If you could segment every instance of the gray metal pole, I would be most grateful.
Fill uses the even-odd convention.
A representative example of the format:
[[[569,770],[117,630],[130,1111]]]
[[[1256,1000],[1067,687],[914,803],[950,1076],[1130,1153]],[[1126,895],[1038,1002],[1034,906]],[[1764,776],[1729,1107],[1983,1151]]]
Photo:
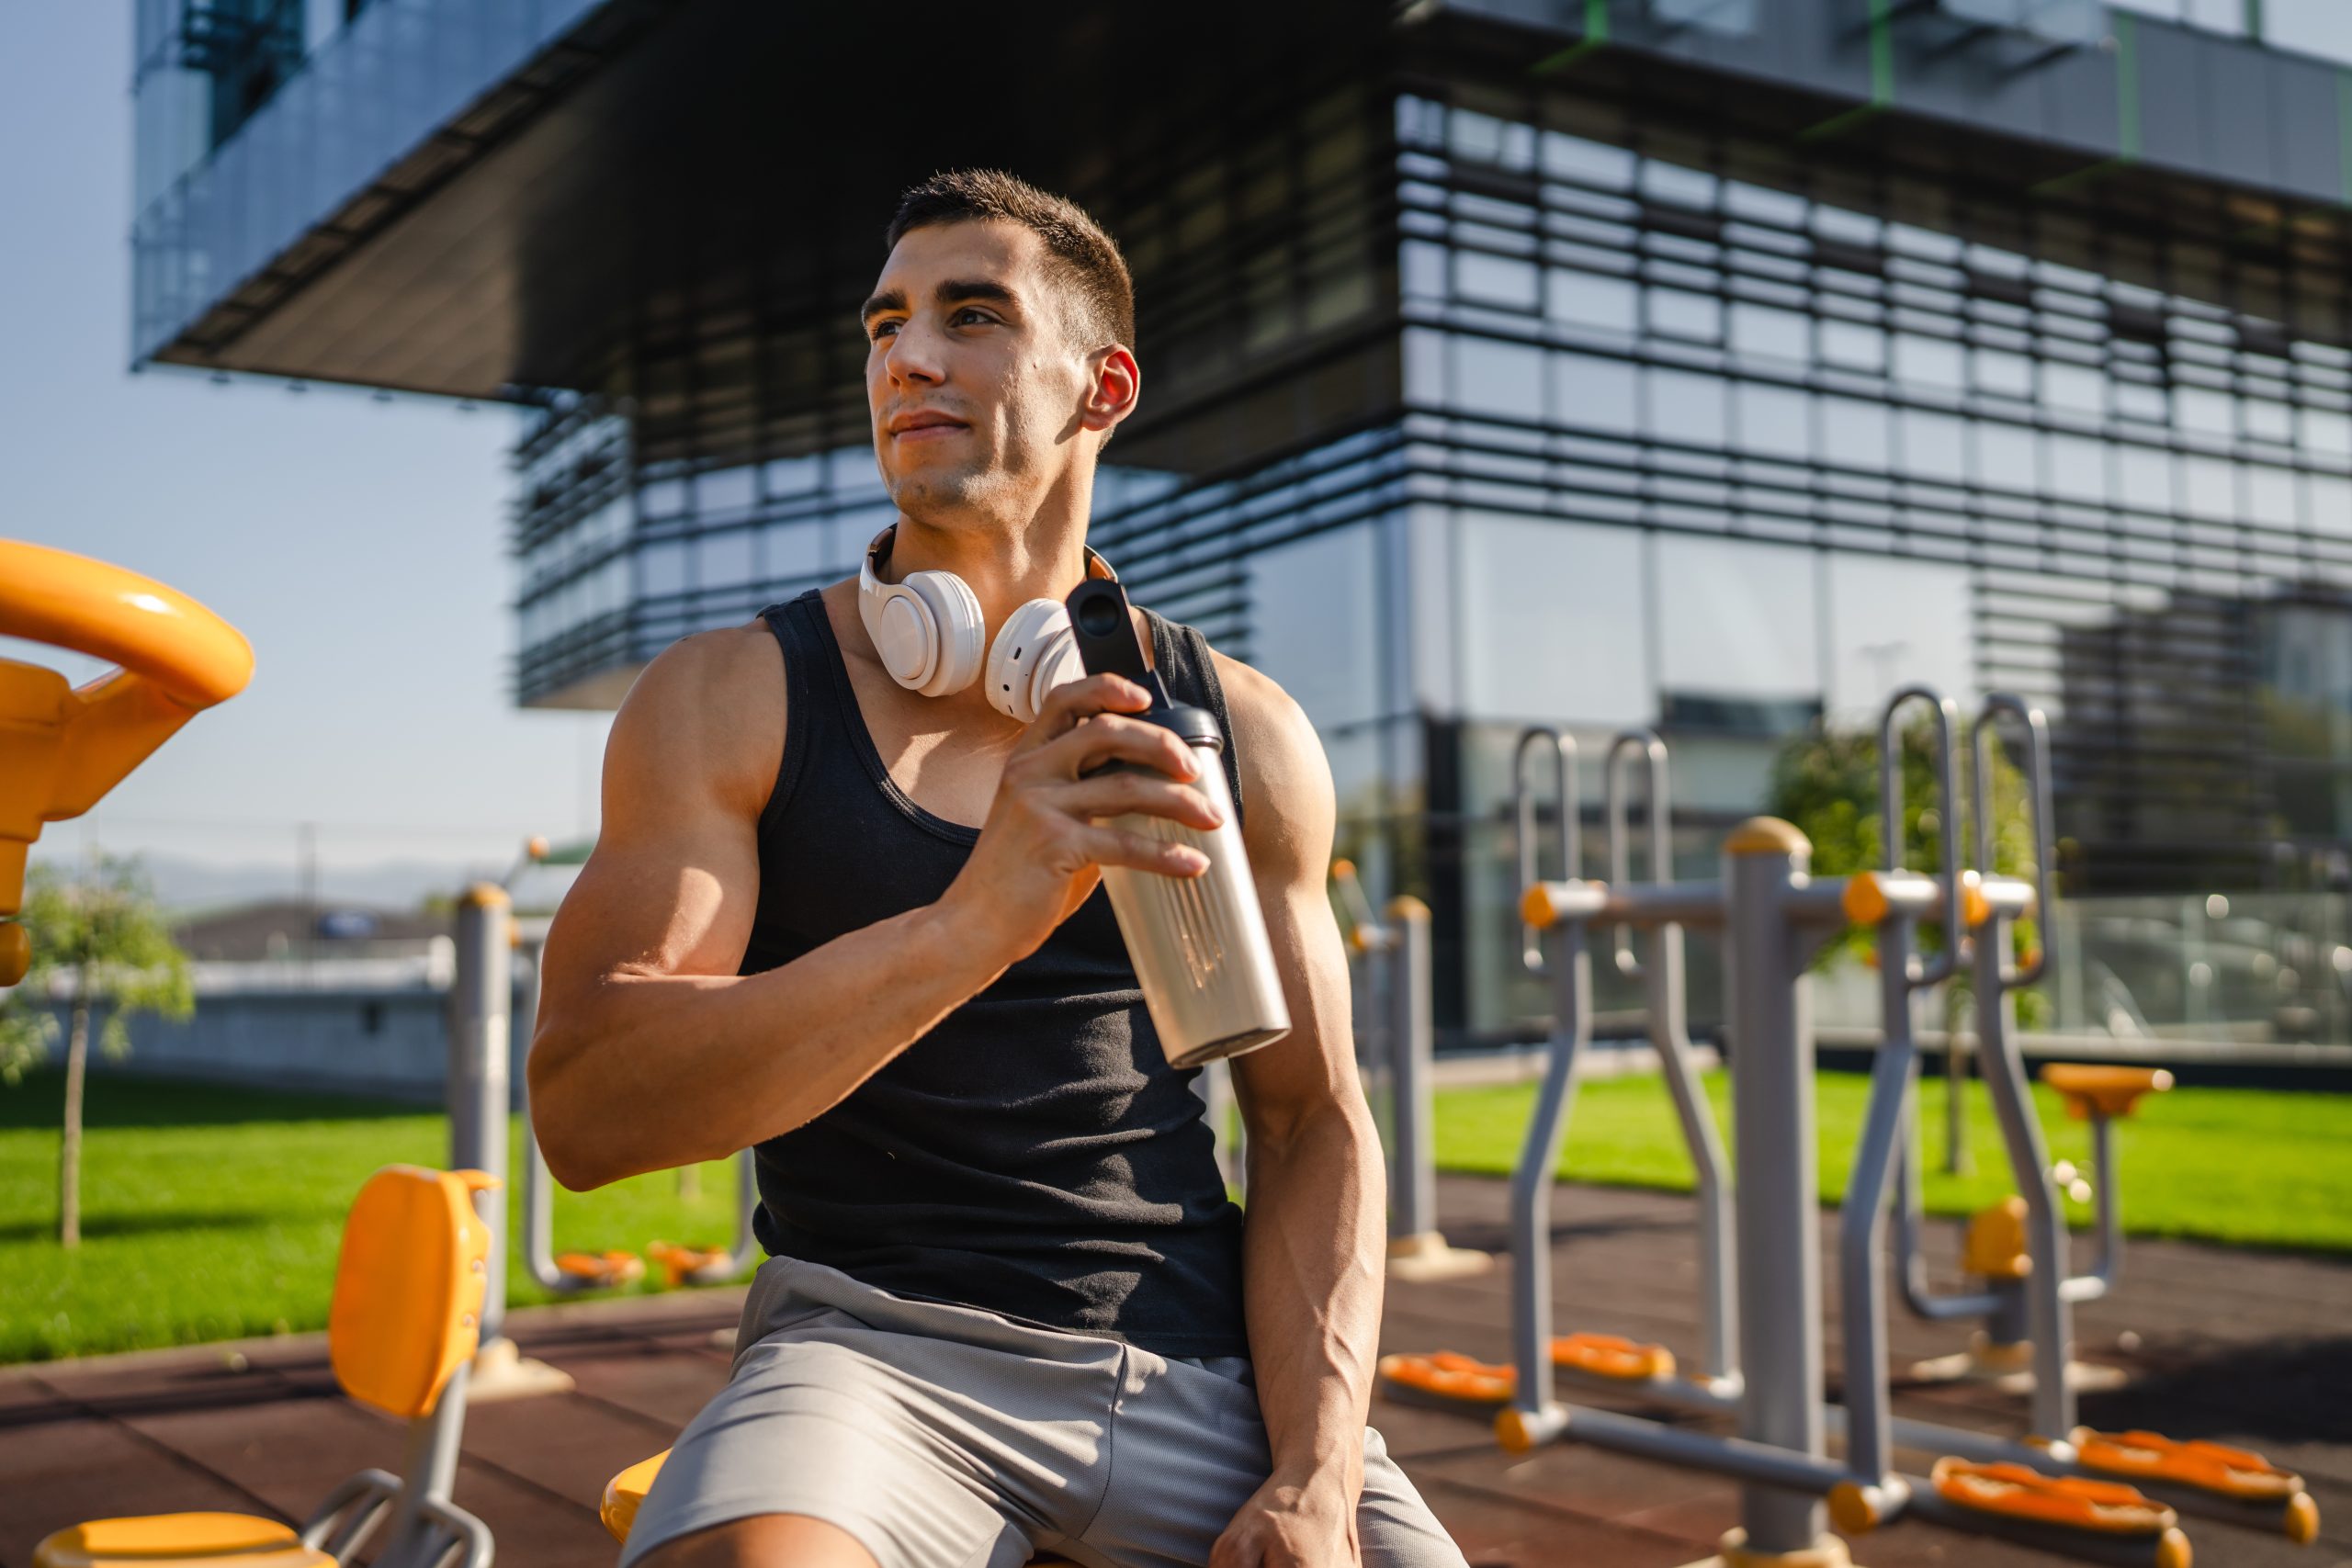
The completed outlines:
[[[1514,1406],[1525,1417],[1524,1429],[1540,1440],[1555,1431],[1562,1414],[1549,1396],[1552,1383],[1551,1200],[1575,1092],[1577,1058],[1591,1034],[1590,964],[1584,920],[1573,919],[1561,926],[1550,969],[1555,987],[1555,1013],[1547,1071],[1513,1176],[1511,1199]]]
[[[477,882],[462,894],[457,910],[456,968],[451,995],[446,1095],[450,1122],[452,1168],[481,1170],[500,1179],[501,1187],[474,1193],[475,1207],[490,1229],[488,1276],[481,1337],[485,1346],[500,1337],[505,1303],[507,1134],[510,1100],[513,920],[509,895],[496,885]]]
[[[525,1135],[524,1209],[526,1264],[536,1280],[547,1290],[563,1289],[565,1283],[552,1258],[552,1179],[537,1139],[526,1074],[524,1093]],[[523,1039],[526,1061],[535,1032],[544,956],[544,944],[534,944],[527,953],[515,995],[513,1032]]]
[[[1911,922],[1898,915],[1881,922],[1878,944],[1884,1036],[1874,1062],[1868,1112],[1840,1215],[1840,1300],[1848,1424],[1847,1461],[1851,1473],[1869,1483],[1882,1481],[1893,1467],[1886,1337],[1887,1306],[1884,1262],[1889,1186],[1901,1149],[1905,1111],[1915,1075],[1916,1045]]]
[[[2047,1148],[2030,1098],[2014,1033],[2014,997],[2004,983],[2004,958],[2010,938],[2007,919],[1997,914],[1976,931],[1976,982],[1983,1069],[2016,1181],[2028,1208],[2029,1249],[2034,1267],[2023,1283],[2035,1376],[2031,1402],[2033,1435],[2065,1441],[2075,1425],[2076,1401],[2068,1372],[2073,1355],[2072,1314],[2064,1289],[2071,1270],[2067,1226],[2052,1180]]]
[[[1388,927],[1394,937],[1386,955],[1393,1131],[1391,1191],[1391,1237],[1412,1238],[1438,1231],[1434,1182],[1432,1125],[1431,934],[1430,909],[1419,898],[1402,894],[1387,905]]]
[[[1755,818],[1735,829],[1724,843],[1725,880],[1729,891],[1728,998],[1737,1193],[1736,1229],[1743,1303],[1739,1341],[1746,1390],[1740,1421],[1741,1437],[1817,1460],[1826,1452],[1820,1398],[1824,1369],[1810,982],[1804,972],[1810,946],[1787,907],[1793,883],[1809,866],[1810,843],[1795,827],[1774,818]],[[1746,1551],[1760,1554],[1812,1550],[1824,1533],[1824,1509],[1818,1496],[1749,1482],[1741,1486]]]

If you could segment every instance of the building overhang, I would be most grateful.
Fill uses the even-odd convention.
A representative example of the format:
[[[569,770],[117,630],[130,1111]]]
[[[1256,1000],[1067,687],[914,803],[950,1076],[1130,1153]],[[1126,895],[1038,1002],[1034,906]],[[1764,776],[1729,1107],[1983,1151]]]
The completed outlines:
[[[882,256],[880,238],[899,190],[940,168],[994,164],[1081,185],[1136,138],[1176,117],[1210,124],[1238,77],[1310,84],[1364,73],[1354,55],[1382,44],[1383,25],[1340,0],[1273,7],[1014,7],[994,14],[932,4],[894,8],[886,18],[853,8],[752,6],[707,0],[616,0],[465,111],[145,352],[156,363],[476,399],[516,398],[540,388],[582,386],[622,357],[620,334],[842,310],[845,332]],[[269,134],[267,107],[238,135]]]

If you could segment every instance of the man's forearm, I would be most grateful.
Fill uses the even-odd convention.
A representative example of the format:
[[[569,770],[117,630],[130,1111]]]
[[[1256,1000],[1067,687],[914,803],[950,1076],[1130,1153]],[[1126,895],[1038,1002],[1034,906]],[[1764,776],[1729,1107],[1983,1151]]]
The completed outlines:
[[[555,1175],[572,1188],[594,1187],[633,1174],[719,1157],[791,1130],[828,1110],[1002,972],[939,906],[927,906],[849,932],[776,969],[748,976],[615,974],[565,1009],[543,1012],[527,1063],[535,1123]]]
[[[1300,1484],[1335,1483],[1344,1485],[1351,1508],[1362,1483],[1362,1450],[1375,1360],[1384,1276],[1385,1183],[1376,1134],[1366,1108],[1336,1101],[1280,1137],[1254,1134],[1249,1152],[1249,1189],[1244,1248],[1244,1298],[1261,1407],[1268,1430],[1276,1477]]]

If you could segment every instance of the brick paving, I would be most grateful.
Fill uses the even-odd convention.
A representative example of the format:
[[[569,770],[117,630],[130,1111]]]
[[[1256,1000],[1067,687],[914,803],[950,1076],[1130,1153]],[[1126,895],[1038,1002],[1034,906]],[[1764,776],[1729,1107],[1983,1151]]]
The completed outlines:
[[[399,1468],[401,1427],[338,1396],[316,1336],[0,1370],[0,1568],[25,1568],[40,1537],[76,1519],[114,1513],[221,1507],[299,1519],[337,1480],[368,1464]],[[2129,1386],[2083,1397],[2086,1421],[2241,1442],[2303,1472],[2323,1510],[2323,1540],[2309,1550],[2205,1521],[2186,1520],[2204,1568],[2342,1568],[2352,1562],[2352,1264],[2313,1258],[2145,1240],[2132,1244],[2117,1292],[2077,1311],[2081,1354],[2130,1371]],[[502,1568],[611,1563],[615,1551],[595,1519],[594,1500],[606,1476],[661,1448],[725,1380],[729,1357],[713,1332],[732,1329],[741,1289],[518,1311],[509,1327],[525,1350],[573,1374],[575,1393],[472,1408],[456,1496],[494,1529]],[[1478,1568],[1668,1568],[1706,1555],[1736,1510],[1729,1483],[1582,1447],[1555,1447],[1517,1461],[1496,1450],[1480,1418],[1381,1403],[1374,1421]],[[1699,1349],[1691,1201],[1680,1196],[1566,1186],[1559,1190],[1552,1260],[1560,1325],[1659,1339],[1692,1363]],[[1457,1283],[1391,1286],[1383,1349],[1452,1348],[1502,1359],[1509,1260],[1493,1276]],[[1867,1539],[1856,1555],[1871,1568],[2040,1568],[2064,1559],[1915,1523]],[[1982,1387],[1899,1388],[1898,1412],[1990,1430],[2021,1430],[2021,1401]],[[1441,1210],[1455,1244],[1501,1249],[1508,1190],[1498,1181],[1450,1177],[1441,1182]],[[1917,1323],[1897,1310],[1892,1335],[1896,1365],[1954,1349],[1961,1332]],[[1953,1226],[1932,1225],[1938,1282],[1952,1283]]]

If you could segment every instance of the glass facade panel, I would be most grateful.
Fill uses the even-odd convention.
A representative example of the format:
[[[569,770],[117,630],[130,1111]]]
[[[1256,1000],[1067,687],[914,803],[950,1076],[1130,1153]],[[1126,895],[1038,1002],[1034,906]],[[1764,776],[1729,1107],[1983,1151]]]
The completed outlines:
[[[1378,627],[1384,618],[1375,524],[1361,524],[1250,554],[1247,560],[1251,663],[1281,684],[1322,732],[1337,731],[1384,716],[1388,707],[1383,690],[1385,656]]]
[[[1875,724],[1889,693],[1906,683],[1923,682],[1954,698],[1966,713],[1973,708],[1974,680],[1971,590],[1967,570],[1958,566],[1833,552],[1823,556],[1823,622],[1827,648],[1826,707],[1835,722],[1865,728]]]
[[[1609,727],[1651,722],[1656,704],[1645,669],[1645,592],[1639,532],[1464,511],[1455,518],[1460,576],[1455,615],[1463,648],[1463,708],[1474,718]],[[1574,614],[1561,613],[1567,599],[1574,602]]]
[[[1660,685],[1668,694],[1815,701],[1823,689],[1814,552],[1791,547],[1664,535],[1653,538],[1657,575]]]

